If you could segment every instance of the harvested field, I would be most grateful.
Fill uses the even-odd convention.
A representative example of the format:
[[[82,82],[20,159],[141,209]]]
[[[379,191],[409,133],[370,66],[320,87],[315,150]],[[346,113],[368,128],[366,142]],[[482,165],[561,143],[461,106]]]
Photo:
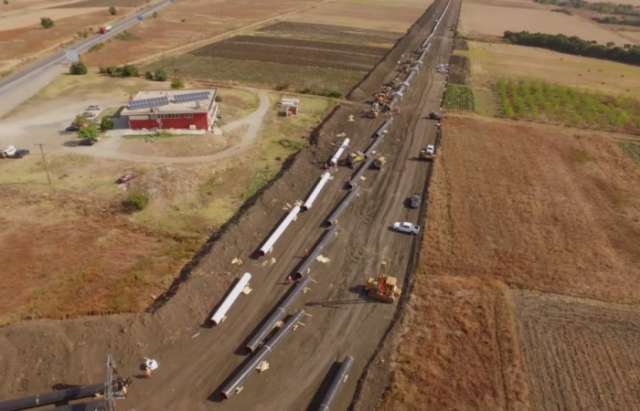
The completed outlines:
[[[381,0],[368,0],[364,2],[360,0],[338,0],[320,5],[303,13],[293,15],[290,19],[297,22],[313,23],[346,26],[376,30],[404,32],[431,3],[418,0],[396,0],[392,2]]]
[[[179,48],[191,48],[194,43],[221,36],[230,31],[272,19],[287,13],[306,8],[311,4],[311,0],[221,0],[213,3],[209,0],[191,0],[187,2],[178,1],[160,12],[156,18],[149,18],[129,31],[140,40],[128,42],[127,47],[123,47],[117,42],[108,42],[101,50],[87,55],[86,62],[92,65],[115,65],[143,59],[160,58],[163,53]]]
[[[601,43],[613,42],[621,46],[630,41],[615,32],[604,27],[590,20],[577,16],[571,16],[561,13],[557,13],[545,8],[535,8],[515,6],[507,6],[487,4],[472,1],[463,3],[459,30],[465,36],[482,38],[487,36],[495,38],[501,37],[505,31],[521,31],[540,32],[552,34],[559,34],[574,35],[587,40],[595,40]]]
[[[501,78],[541,80],[613,95],[640,96],[640,67],[614,62],[564,54],[542,49],[504,44],[495,44],[469,41],[469,52],[459,50],[455,53],[467,55],[471,62],[471,77],[474,88],[491,88],[496,81]]]
[[[150,0],[83,0],[76,2],[68,3],[58,7],[58,8],[79,7],[108,7],[112,6],[123,7],[136,7],[141,6],[145,4],[150,3]]]
[[[386,50],[382,48],[377,48],[365,46],[360,47],[334,43],[263,37],[239,36],[222,42],[206,46],[191,53],[196,56],[272,62],[287,65],[296,65],[323,67],[329,67],[338,69],[367,71],[380,60]]]
[[[340,41],[327,40],[336,38],[349,31],[349,27],[313,25],[302,39],[296,35],[304,29],[299,24],[287,23],[278,23],[252,35],[236,36],[218,43],[208,45],[180,57],[168,58],[151,65],[152,69],[162,67],[193,79],[249,84],[286,90],[325,95],[345,94],[371,69],[382,59],[386,52],[387,48],[360,44],[356,42],[366,38],[370,45],[373,40],[385,37],[379,32],[365,32],[359,30]],[[388,32],[388,40],[397,34]],[[313,38],[317,33],[319,40]],[[287,33],[289,27],[292,31]]]
[[[383,47],[387,48],[392,46],[403,33],[377,30],[369,30],[347,26],[340,26],[320,24],[300,23],[289,21],[283,21],[268,26],[259,30],[256,34],[263,34],[275,37],[294,37],[297,39],[303,39],[321,41],[333,43],[340,43],[353,44],[363,46]]]
[[[593,410],[631,410],[640,408],[640,399],[637,388],[640,383],[640,375],[637,371],[640,354],[637,349],[640,344],[640,315],[637,306],[623,306],[528,292],[514,292],[514,300],[529,383],[531,403],[536,405],[534,409]]]
[[[172,72],[177,72],[190,79],[212,81],[221,83],[254,85],[264,87],[295,91],[309,91],[320,94],[324,94],[334,91],[344,94],[364,76],[363,71],[345,70],[328,68],[320,69],[314,66],[298,66],[247,60],[215,58],[211,57],[199,57],[191,55],[165,59],[149,66],[148,69],[164,68]]]
[[[466,278],[451,276],[430,276],[423,273],[417,275],[416,281],[402,326],[401,334],[397,343],[400,348],[392,358],[392,385],[385,393],[379,410],[518,410],[528,406],[528,391],[511,308],[507,289],[503,284],[472,277]]]
[[[458,116],[445,119],[442,151],[436,166],[430,197],[429,229],[425,238],[424,259],[429,262],[428,273],[472,276],[503,281],[513,287],[522,288],[620,303],[640,303],[640,291],[635,285],[640,273],[640,169],[619,145],[616,136],[564,128]]]

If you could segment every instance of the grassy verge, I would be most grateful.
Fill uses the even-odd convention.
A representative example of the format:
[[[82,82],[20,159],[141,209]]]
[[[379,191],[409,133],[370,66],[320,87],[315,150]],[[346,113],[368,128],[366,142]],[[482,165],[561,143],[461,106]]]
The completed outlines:
[[[460,84],[449,83],[446,90],[444,98],[444,106],[450,110],[473,111],[475,107],[474,96],[472,89],[468,86]]]

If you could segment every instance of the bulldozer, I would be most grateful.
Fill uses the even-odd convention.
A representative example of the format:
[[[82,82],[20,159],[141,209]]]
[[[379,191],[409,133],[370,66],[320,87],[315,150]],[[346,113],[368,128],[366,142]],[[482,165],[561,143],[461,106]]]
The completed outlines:
[[[396,277],[390,276],[381,273],[375,278],[369,278],[365,287],[368,298],[385,303],[393,303],[401,293],[401,289],[397,285],[398,281]]]

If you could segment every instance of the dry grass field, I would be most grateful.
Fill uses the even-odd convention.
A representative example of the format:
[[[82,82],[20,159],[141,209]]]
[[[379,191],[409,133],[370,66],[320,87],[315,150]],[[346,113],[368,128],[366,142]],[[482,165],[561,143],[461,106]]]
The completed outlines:
[[[640,291],[635,287],[640,271],[640,168],[620,146],[619,135],[470,116],[450,115],[444,119],[442,144],[429,191],[429,207],[419,266],[408,308],[400,327],[392,360],[392,381],[378,409],[387,410],[524,410],[532,409],[601,410],[637,409],[640,404],[636,389],[640,375],[634,370],[638,360]]]
[[[529,383],[531,404],[536,404],[535,409],[594,410],[631,410],[640,408],[640,398],[637,387],[640,383],[640,374],[637,367],[640,357],[637,348],[640,344],[640,313],[637,306],[623,306],[523,291],[514,293],[514,302]]]
[[[347,26],[364,29],[397,32],[404,32],[423,12],[431,4],[431,0],[396,0],[392,2],[384,0],[335,0],[318,6],[303,13],[293,15],[288,19],[299,22],[318,24]]]
[[[619,45],[631,42],[630,40],[603,26],[580,16],[565,14],[551,11],[552,7],[540,7],[533,2],[529,3],[517,2],[495,3],[474,0],[464,2],[460,22],[459,30],[465,36],[483,38],[489,37],[493,38],[502,37],[504,31],[519,31],[526,30],[532,32],[542,32],[552,34],[576,35],[587,40],[594,40],[602,43],[613,42]]]
[[[451,117],[445,124],[442,153],[436,167],[429,218],[429,231],[426,237],[425,261],[430,261],[429,272],[477,276],[505,281],[510,286],[619,303],[640,303],[640,290],[633,286],[640,274],[640,249],[636,246],[640,238],[640,168],[622,149],[614,136],[565,128],[479,118]]]
[[[514,410],[525,409],[528,404],[528,395],[521,354],[519,350],[510,300],[506,288],[503,284],[474,277],[466,278],[446,275],[430,276],[420,271],[404,320],[397,352],[392,358],[392,384],[384,395],[379,409],[387,411],[404,410],[427,411],[454,410]]]
[[[302,98],[303,111],[297,117],[278,117],[275,108],[280,94],[268,94],[269,106],[256,141],[231,156],[208,161],[172,163],[173,158],[213,154],[237,144],[247,127],[217,136],[160,137],[153,139],[123,138],[116,152],[125,156],[124,160],[95,157],[83,153],[83,147],[59,148],[66,140],[75,140],[74,135],[58,134],[60,116],[74,116],[56,110],[58,106],[99,103],[105,108],[112,109],[109,104],[122,104],[135,90],[169,85],[137,79],[116,79],[90,74],[86,76],[62,76],[2,122],[5,135],[15,128],[22,145],[34,153],[21,160],[0,160],[0,257],[8,266],[3,270],[5,285],[0,292],[0,326],[24,318],[50,318],[142,310],[165,289],[208,237],[232,217],[242,204],[275,176],[289,156],[305,145],[310,132],[332,107],[331,99],[306,96]],[[222,125],[246,116],[258,108],[258,96],[255,90],[220,88]],[[131,193],[143,193],[149,200],[144,210],[130,213],[121,204]],[[45,143],[48,167],[54,188],[48,188],[44,165],[31,142]],[[23,134],[22,121],[43,112],[45,126],[27,126],[28,135]],[[167,157],[169,161],[149,163],[125,159],[127,154]],[[137,175],[125,191],[114,182],[129,171]],[[107,137],[91,148],[98,148],[116,137]]]
[[[500,78],[543,80],[547,82],[571,86],[612,95],[640,96],[640,67],[609,61],[564,54],[544,49],[506,44],[468,41],[468,51],[458,50],[456,54],[467,55],[471,63],[471,80],[474,87],[486,88],[492,86]]]

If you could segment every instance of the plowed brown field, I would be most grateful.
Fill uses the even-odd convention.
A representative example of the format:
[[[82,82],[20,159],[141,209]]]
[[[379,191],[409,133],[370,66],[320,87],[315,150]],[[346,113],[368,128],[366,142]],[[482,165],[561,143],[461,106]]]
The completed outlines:
[[[379,408],[385,410],[634,410],[640,407],[637,366],[640,341],[639,288],[640,271],[640,168],[619,146],[622,135],[585,132],[581,130],[449,114],[443,124],[443,138],[429,189],[429,205],[419,267],[409,301],[409,307],[395,336],[392,381]]]
[[[466,117],[449,117],[445,124],[442,153],[435,170],[428,232],[424,251],[429,273],[447,273],[503,280],[511,286],[615,302],[640,303],[640,290],[636,285],[640,274],[640,169],[623,151],[616,140],[610,136],[564,128]]]
[[[531,402],[537,410],[640,410],[640,396],[638,392],[640,377],[638,366],[640,359],[640,312],[637,306],[606,305],[577,299],[527,292],[515,293],[514,298],[529,382]]]
[[[398,350],[393,359],[392,385],[385,395],[380,409],[385,411],[404,410],[428,411],[451,410],[493,410],[520,409],[526,405],[528,396],[511,310],[506,288],[498,282],[487,282],[477,278],[465,278],[450,276],[427,277],[423,274],[418,277],[406,315]]]

